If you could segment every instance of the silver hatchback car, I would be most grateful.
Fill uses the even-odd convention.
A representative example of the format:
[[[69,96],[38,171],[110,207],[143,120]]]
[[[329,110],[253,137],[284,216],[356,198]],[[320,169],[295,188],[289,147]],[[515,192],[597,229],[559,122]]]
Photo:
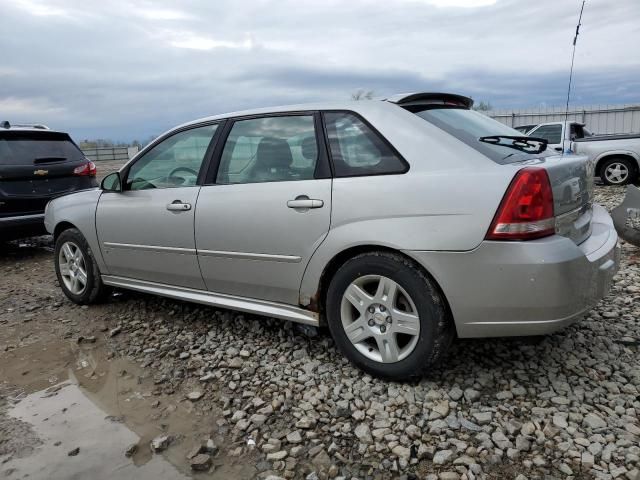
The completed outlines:
[[[62,290],[74,303],[87,304],[99,300],[109,285],[314,325],[327,324],[338,347],[355,365],[375,375],[395,379],[419,376],[444,354],[453,338],[546,334],[571,323],[607,293],[620,259],[616,232],[607,211],[593,203],[593,165],[583,156],[546,153],[544,141],[526,136],[472,110],[472,99],[453,94],[417,93],[376,101],[305,105],[247,111],[211,117],[184,124],[160,136],[118,172],[104,178],[101,187],[53,199],[46,208],[45,225],[55,238],[55,268]]]

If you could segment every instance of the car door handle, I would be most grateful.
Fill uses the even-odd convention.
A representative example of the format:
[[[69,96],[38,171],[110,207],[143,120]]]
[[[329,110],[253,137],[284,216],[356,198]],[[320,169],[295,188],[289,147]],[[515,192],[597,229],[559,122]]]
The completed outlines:
[[[321,208],[324,204],[323,200],[317,199],[311,199],[306,196],[299,196],[295,198],[297,199],[287,201],[287,207],[295,209],[302,209]]]
[[[182,201],[178,200],[174,200],[174,201],[166,206],[166,209],[170,211],[187,211],[191,209],[191,204],[189,203],[183,203]]]

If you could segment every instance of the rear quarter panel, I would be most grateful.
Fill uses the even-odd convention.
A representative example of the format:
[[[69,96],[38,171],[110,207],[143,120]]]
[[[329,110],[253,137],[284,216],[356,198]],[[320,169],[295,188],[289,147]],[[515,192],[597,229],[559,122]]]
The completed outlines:
[[[92,189],[55,198],[48,203],[45,212],[45,227],[49,233],[53,234],[57,226],[64,222],[72,224],[76,228],[83,234],[93,252],[95,258],[102,274],[107,274],[108,270],[101,253],[96,232],[95,214],[97,205],[102,192],[100,189]]]
[[[399,250],[462,251],[472,250],[482,242],[499,204],[511,180],[521,165],[499,165],[453,137],[416,116],[392,105],[393,110],[381,116],[379,111],[361,113],[373,126],[393,144],[411,166],[406,174],[339,178],[333,180],[331,225],[329,234],[310,260],[301,285],[300,298],[303,305],[316,295],[323,270],[332,258],[346,249],[366,245],[379,246]]]

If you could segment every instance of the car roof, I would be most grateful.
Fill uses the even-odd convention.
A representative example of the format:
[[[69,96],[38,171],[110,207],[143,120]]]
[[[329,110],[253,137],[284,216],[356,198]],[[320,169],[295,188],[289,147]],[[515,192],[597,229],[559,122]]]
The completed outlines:
[[[197,124],[237,117],[260,115],[273,113],[338,110],[347,110],[362,113],[373,110],[387,109],[394,105],[398,106],[415,105],[420,103],[429,104],[439,104],[455,102],[469,109],[473,104],[473,100],[468,97],[456,94],[436,92],[414,92],[394,95],[384,99],[372,100],[354,100],[297,104],[258,108],[238,111],[205,117],[182,124],[172,129],[167,132]]]
[[[296,104],[257,108],[237,111],[205,117],[185,123],[175,128],[178,128],[210,121],[221,120],[230,118],[268,114],[273,113],[296,112],[314,111],[323,110],[352,110],[357,112],[374,108],[384,108],[391,105],[385,102],[370,100],[363,100],[361,101],[324,102],[314,103]]]
[[[0,128],[0,133],[5,132],[28,132],[32,133],[37,132],[45,134],[56,133],[63,134],[67,134],[67,132],[60,131],[47,129],[47,130],[40,129],[36,128],[22,127],[12,127],[7,129]]]
[[[27,124],[23,123],[15,123],[13,124],[6,120],[0,122],[0,133],[5,132],[40,132],[55,133],[66,134],[66,132],[52,130],[47,126],[43,124],[35,123],[31,123]]]
[[[566,122],[561,120],[560,121],[542,122],[544,123],[535,124],[536,127],[541,126],[550,125],[561,124],[566,123],[570,125],[575,125],[586,126],[586,124],[581,122],[567,120]]]

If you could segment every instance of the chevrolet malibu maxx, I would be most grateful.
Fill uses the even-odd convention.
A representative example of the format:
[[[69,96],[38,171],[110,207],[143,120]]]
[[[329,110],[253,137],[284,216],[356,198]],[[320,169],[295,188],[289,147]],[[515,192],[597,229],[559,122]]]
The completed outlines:
[[[593,202],[593,165],[586,157],[546,151],[546,141],[522,134],[472,110],[472,100],[460,95],[418,92],[377,101],[303,105],[246,111],[206,118],[178,126],[155,140],[119,171],[104,178],[101,187],[56,198],[46,206],[45,225],[55,238],[55,267],[61,288],[72,301],[83,305],[98,301],[113,286],[313,325],[327,325],[340,351],[361,369],[383,378],[404,379],[421,375],[446,352],[453,338],[547,334],[572,323],[607,293],[619,262],[618,237],[606,210]]]

